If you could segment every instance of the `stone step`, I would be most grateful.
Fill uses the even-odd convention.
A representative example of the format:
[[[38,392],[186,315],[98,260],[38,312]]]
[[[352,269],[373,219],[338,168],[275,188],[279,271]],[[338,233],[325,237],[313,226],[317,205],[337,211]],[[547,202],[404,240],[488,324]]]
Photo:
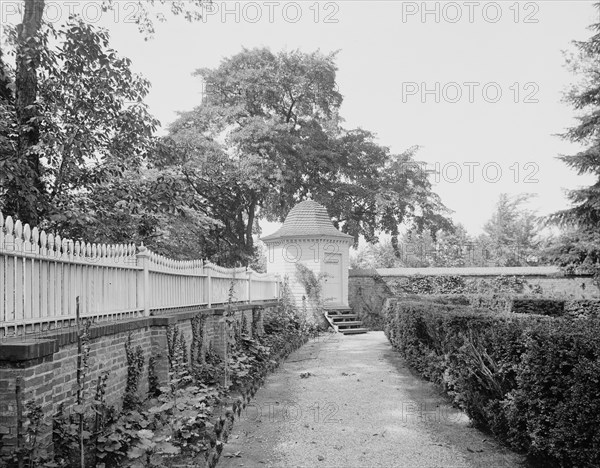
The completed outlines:
[[[342,322],[346,320],[355,320],[359,317],[355,314],[346,314],[344,315],[329,315],[330,318],[335,322]]]
[[[346,321],[342,322],[337,322],[336,325],[337,325],[339,329],[350,327],[358,326],[361,327],[362,325],[362,321]]]
[[[363,334],[368,332],[368,330],[364,328],[351,328],[349,329],[338,330],[343,334],[346,335],[360,334]]]
[[[342,315],[350,314],[353,312],[351,308],[336,308],[332,309],[326,309],[327,313],[331,316]]]

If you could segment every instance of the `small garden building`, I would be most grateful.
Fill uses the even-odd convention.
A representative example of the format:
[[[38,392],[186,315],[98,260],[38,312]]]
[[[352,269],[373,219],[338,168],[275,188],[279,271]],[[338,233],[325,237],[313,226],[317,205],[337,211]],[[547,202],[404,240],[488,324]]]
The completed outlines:
[[[323,282],[323,292],[322,296],[327,307],[348,307],[348,299],[349,248],[353,241],[352,236],[341,232],[334,227],[325,207],[309,199],[294,206],[287,216],[281,228],[273,234],[262,238],[267,247],[267,273],[280,275],[282,279],[288,277],[291,291],[297,305],[302,304],[302,298],[307,295],[305,288],[298,280],[298,264],[302,264],[313,272],[318,279],[320,275]]]

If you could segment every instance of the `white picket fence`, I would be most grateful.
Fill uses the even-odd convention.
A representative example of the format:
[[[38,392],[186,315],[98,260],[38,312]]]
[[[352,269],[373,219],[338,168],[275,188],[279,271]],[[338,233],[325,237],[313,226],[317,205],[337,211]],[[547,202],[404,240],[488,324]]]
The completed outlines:
[[[279,298],[279,277],[254,272],[245,268],[224,268],[202,260],[178,261],[152,253],[143,246],[92,244],[62,238],[14,221],[0,212],[0,337],[21,335],[74,325],[76,313],[76,297],[80,298],[80,317],[93,318],[97,321],[116,320],[148,315],[188,306],[211,306],[228,303],[230,298],[235,302],[259,301]]]

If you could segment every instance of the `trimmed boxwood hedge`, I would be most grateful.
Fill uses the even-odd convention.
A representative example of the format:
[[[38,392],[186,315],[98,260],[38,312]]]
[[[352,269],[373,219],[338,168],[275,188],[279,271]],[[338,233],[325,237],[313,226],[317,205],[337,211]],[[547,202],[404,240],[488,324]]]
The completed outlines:
[[[565,303],[565,315],[575,318],[579,318],[592,317],[600,318],[600,299],[576,299],[574,300],[567,300]]]
[[[560,316],[564,314],[565,308],[565,300],[541,298],[533,298],[529,297],[519,298],[512,298],[511,312],[525,314],[534,314],[554,316]]]
[[[439,384],[468,415],[476,426],[488,430],[512,448],[543,460],[546,466],[573,467],[600,467],[600,332],[600,321],[595,319],[573,320],[536,315],[492,313],[488,310],[430,302],[394,301],[387,308],[385,331],[390,341],[412,367],[428,379]]]

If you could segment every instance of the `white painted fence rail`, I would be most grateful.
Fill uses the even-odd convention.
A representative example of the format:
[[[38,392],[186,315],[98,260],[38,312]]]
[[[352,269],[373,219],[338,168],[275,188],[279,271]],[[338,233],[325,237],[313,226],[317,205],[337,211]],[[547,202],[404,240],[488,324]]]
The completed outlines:
[[[80,315],[100,321],[115,320],[147,315],[156,310],[202,305],[208,307],[229,302],[230,294],[233,302],[243,302],[276,299],[279,295],[279,278],[271,275],[260,274],[245,268],[224,268],[202,260],[178,261],[152,253],[143,246],[137,247],[132,244],[111,245],[86,243],[62,238],[14,221],[0,212],[0,337],[26,334],[74,325],[76,312],[75,308],[76,296],[80,296]]]

